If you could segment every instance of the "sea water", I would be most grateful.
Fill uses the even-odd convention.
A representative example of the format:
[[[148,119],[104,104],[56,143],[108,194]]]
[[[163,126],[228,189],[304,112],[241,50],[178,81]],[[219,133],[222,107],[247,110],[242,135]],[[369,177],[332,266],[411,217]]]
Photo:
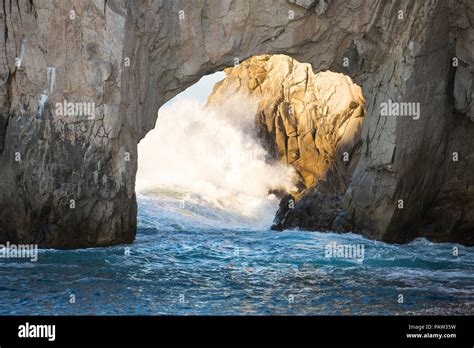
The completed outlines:
[[[253,227],[251,222],[244,221],[239,224],[238,216],[210,206],[198,197],[167,188],[139,195],[139,227],[135,244],[80,250],[40,250],[37,262],[24,259],[0,259],[0,315],[7,315],[233,315],[262,315],[281,314],[316,315],[463,314],[474,314],[474,248],[449,243],[435,244],[421,238],[403,246],[368,240],[358,235],[297,231],[276,232],[263,227]],[[365,250],[363,262],[344,258],[326,258],[325,247],[334,242],[341,244],[362,244]],[[457,248],[459,256],[453,256],[453,248]]]

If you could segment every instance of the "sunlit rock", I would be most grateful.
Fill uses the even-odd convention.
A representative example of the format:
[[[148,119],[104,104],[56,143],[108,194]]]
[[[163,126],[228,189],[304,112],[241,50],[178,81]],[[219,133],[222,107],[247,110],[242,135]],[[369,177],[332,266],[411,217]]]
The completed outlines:
[[[314,74],[311,65],[302,63],[283,55],[253,57],[234,68],[226,68],[227,77],[217,85],[209,99],[208,105],[218,105],[237,93],[243,93],[260,100],[256,116],[256,125],[257,135],[274,158],[293,166],[301,177],[301,188],[309,188],[324,182],[333,190],[340,192],[346,189],[345,183],[352,173],[346,172],[356,155],[353,151],[360,140],[360,129],[365,111],[361,88],[355,84],[345,75],[328,71]]]

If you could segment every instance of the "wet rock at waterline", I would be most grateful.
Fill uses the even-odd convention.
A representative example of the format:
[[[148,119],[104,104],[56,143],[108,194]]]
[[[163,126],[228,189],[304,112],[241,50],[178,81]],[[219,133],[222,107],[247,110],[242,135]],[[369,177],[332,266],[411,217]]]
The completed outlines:
[[[474,9],[472,1],[336,1],[324,2],[271,0],[222,2],[192,1],[90,1],[76,2],[49,0],[5,1],[0,13],[2,53],[0,62],[0,241],[35,243],[48,247],[71,248],[132,242],[136,232],[135,176],[137,165],[137,143],[154,127],[159,107],[204,75],[239,63],[254,55],[284,53],[301,62],[309,63],[315,72],[327,70],[344,73],[362,88],[366,107],[360,138],[359,160],[351,159],[356,169],[343,171],[351,177],[333,175],[342,196],[341,207],[352,222],[353,231],[374,239],[390,242],[405,242],[422,235],[434,240],[474,244],[474,138],[472,72],[474,68],[473,35]],[[320,140],[317,134],[289,136],[285,125],[279,129],[283,135],[268,141],[292,139],[290,144],[275,146],[272,153],[286,155],[288,161],[298,162],[297,152],[314,142],[294,143],[298,139]],[[95,104],[95,118],[80,120],[55,114],[55,104],[65,101]],[[419,118],[380,115],[380,105],[389,101],[419,103]],[[303,172],[304,189],[323,176],[316,172]],[[266,113],[262,120],[262,133],[272,134],[265,122],[272,113]],[[285,105],[278,104],[280,114],[286,113]]]
[[[341,207],[343,195],[335,193],[322,192],[315,189],[308,193],[304,194],[298,201],[291,195],[286,196],[280,201],[280,205],[275,217],[274,224],[271,228],[277,231],[281,231],[285,229],[298,229],[312,231],[320,231],[324,232],[329,231],[342,233],[352,231],[353,227],[352,222]]]

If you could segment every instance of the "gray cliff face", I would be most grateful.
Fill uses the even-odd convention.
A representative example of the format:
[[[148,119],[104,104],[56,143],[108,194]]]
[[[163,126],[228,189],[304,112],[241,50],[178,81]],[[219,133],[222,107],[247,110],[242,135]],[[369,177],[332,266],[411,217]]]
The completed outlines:
[[[31,1],[4,1],[2,15],[2,53],[0,57],[2,127],[0,162],[0,241],[36,243],[40,245],[63,248],[114,244],[133,241],[136,227],[136,205],[134,191],[135,160],[125,162],[125,152],[130,152],[132,158],[136,158],[136,136],[132,136],[131,118],[120,113],[121,104],[126,101],[121,98],[123,48],[125,41],[126,8],[112,2],[106,7],[103,2]],[[57,113],[56,104],[65,102],[95,103],[95,117],[71,117]]]
[[[133,242],[136,229],[135,175],[137,163],[137,144],[155,124],[158,107],[206,74],[231,66],[254,55],[282,53],[313,66],[314,71],[330,70],[347,74],[362,88],[366,104],[366,112],[362,127],[360,157],[342,201],[334,203],[353,221],[353,230],[369,237],[390,242],[404,242],[422,234],[438,241],[455,241],[472,245],[474,241],[474,160],[471,150],[474,145],[473,67],[474,63],[474,5],[469,1],[292,1],[117,1],[2,0],[0,14],[2,52],[0,60],[0,241],[38,243],[42,246],[68,248]],[[380,116],[380,104],[389,100],[401,102],[420,102],[420,118]],[[58,115],[56,103],[65,101],[78,103],[95,102],[95,116],[88,119]],[[458,161],[453,161],[453,152],[458,153]],[[402,198],[404,209],[397,208]]]

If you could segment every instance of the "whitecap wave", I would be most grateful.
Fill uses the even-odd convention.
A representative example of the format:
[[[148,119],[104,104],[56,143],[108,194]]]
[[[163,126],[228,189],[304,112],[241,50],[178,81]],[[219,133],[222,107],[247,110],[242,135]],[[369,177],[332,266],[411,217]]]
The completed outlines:
[[[202,103],[187,99],[181,99],[161,110],[154,130],[147,135],[139,144],[139,160],[136,189],[141,193],[151,192],[159,188],[173,187],[195,194],[199,194],[209,204],[221,209],[236,212],[246,218],[253,218],[262,223],[270,224],[278,205],[278,199],[268,192],[273,189],[290,191],[294,185],[295,171],[290,167],[276,162],[270,163],[266,151],[254,135],[255,115],[258,101],[242,96],[234,96],[218,109],[207,107]]]

